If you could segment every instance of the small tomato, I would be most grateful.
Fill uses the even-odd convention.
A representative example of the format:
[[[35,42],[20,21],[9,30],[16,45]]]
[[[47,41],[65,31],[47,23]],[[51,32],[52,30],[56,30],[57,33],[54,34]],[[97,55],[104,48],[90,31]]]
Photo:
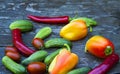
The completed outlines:
[[[30,63],[27,67],[27,70],[29,74],[44,74],[46,71],[46,65],[44,63],[40,62],[34,62]]]
[[[87,51],[92,54],[100,58],[105,58],[110,55],[114,52],[114,46],[112,42],[108,39],[102,36],[96,35],[92,37],[86,42],[85,49],[85,51]]]
[[[13,52],[7,52],[6,55],[7,56],[13,60],[17,62],[21,60],[20,59],[21,57],[19,53]]]
[[[44,41],[42,39],[38,38],[34,38],[32,42],[32,44],[35,48],[40,49],[44,46]]]
[[[16,50],[18,49],[13,46],[7,46],[5,49],[5,53],[10,52],[19,52]]]

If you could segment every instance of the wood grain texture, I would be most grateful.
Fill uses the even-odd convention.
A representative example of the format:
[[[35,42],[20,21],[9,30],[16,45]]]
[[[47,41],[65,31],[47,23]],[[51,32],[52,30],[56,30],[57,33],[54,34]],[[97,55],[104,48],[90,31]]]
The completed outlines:
[[[78,17],[89,17],[93,18],[98,22],[98,26],[94,27],[92,33],[89,32],[86,38],[73,42],[72,52],[73,52],[79,55],[80,58],[79,63],[76,67],[76,68],[78,67],[89,66],[93,68],[94,67],[101,63],[103,60],[104,59],[99,59],[95,57],[88,53],[85,53],[84,50],[85,44],[86,42],[91,36],[96,35],[102,35],[108,38],[113,42],[115,46],[115,50],[119,55],[120,56],[120,15],[120,0],[0,0],[0,61],[4,55],[4,48],[8,45],[12,45],[12,39],[11,32],[9,29],[9,24],[14,21],[20,19],[26,19],[30,20],[27,17],[28,14],[30,14],[42,16],[52,16],[69,15],[67,16],[73,17],[77,14]],[[52,33],[45,41],[49,39],[50,38],[60,37],[59,34],[60,29],[64,26],[64,24],[60,25],[56,24],[54,25],[50,24],[38,23],[32,21],[33,25],[34,23],[34,28],[31,32],[25,33],[22,34],[23,41],[24,41],[26,45],[32,48],[34,48],[31,44],[31,42],[34,36],[37,32],[40,29],[46,26],[47,26],[51,27],[53,31]],[[3,66],[1,60],[0,62],[0,74],[13,74]],[[120,63],[119,63],[107,74],[113,74],[117,72],[120,72]],[[50,53],[55,50],[57,49],[55,48],[47,49],[47,51]]]

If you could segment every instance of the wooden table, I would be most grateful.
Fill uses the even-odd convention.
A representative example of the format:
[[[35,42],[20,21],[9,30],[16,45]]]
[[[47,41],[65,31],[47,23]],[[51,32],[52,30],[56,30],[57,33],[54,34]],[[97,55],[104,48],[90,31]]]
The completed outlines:
[[[91,37],[95,35],[101,35],[106,37],[107,38],[108,38],[114,43],[115,47],[115,52],[119,54],[120,56],[120,7],[119,9],[120,4],[120,0],[0,0],[0,61],[4,55],[4,50],[6,46],[11,45],[12,45],[12,39],[11,32],[9,28],[10,23],[16,20],[22,19],[26,19],[30,20],[27,17],[28,14],[30,14],[42,16],[54,16],[67,15],[71,17],[73,17],[77,14],[78,17],[90,17],[94,19],[98,22],[98,25],[95,27],[94,28],[92,33],[89,32],[87,36],[84,39],[72,42],[73,43],[72,52],[73,52],[79,55],[80,61],[79,59],[79,64],[75,67],[78,67],[89,66],[93,68],[101,63],[103,60],[91,55],[92,54],[86,53],[85,54],[84,49],[86,41]],[[34,25],[34,29],[30,32],[24,33],[22,34],[23,40],[27,46],[31,47],[29,48],[34,48],[31,43],[32,40],[34,36],[37,32],[40,29],[46,26],[47,26],[51,27],[53,31],[52,33],[45,41],[49,39],[50,38],[60,37],[59,34],[60,29],[64,26],[64,24],[62,25],[54,24],[56,25],[40,23],[32,22]],[[12,74],[11,72],[4,67],[1,61],[0,62],[0,74]],[[120,74],[120,63],[118,63],[118,64],[114,66],[108,74],[113,74],[119,72]],[[45,50],[48,51],[50,53],[55,50],[57,49],[55,48]]]

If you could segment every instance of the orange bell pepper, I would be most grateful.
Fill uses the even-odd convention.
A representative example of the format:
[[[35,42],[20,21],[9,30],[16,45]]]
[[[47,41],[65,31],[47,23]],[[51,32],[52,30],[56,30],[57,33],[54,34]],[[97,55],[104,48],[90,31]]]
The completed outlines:
[[[64,38],[72,41],[81,39],[87,36],[88,30],[87,26],[88,27],[90,27],[90,31],[92,31],[91,25],[92,27],[92,25],[96,25],[97,24],[96,21],[93,20],[93,19],[82,17],[84,18],[80,18],[72,20],[72,21],[63,27],[60,31],[60,36]]]
[[[61,51],[59,53],[54,59],[50,65],[48,70],[49,72],[49,74],[67,74],[67,72],[74,68],[78,62],[78,56],[75,54],[70,52],[70,49],[66,50],[68,49],[65,48],[61,49]]]
[[[113,53],[114,53],[114,46],[112,42],[108,39],[102,36],[96,35],[92,37],[86,42],[85,48],[85,52],[87,52],[87,51],[92,54],[100,58],[105,58]]]

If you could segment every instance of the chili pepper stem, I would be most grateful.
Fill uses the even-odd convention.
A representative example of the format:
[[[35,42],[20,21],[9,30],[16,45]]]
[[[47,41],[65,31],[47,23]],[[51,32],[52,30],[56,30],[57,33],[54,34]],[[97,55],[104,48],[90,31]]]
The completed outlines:
[[[68,49],[66,50],[71,51],[70,46],[68,44],[64,44],[64,46]]]
[[[113,50],[112,50],[111,46],[107,46],[105,50],[105,55],[109,55],[112,54]]]
[[[71,21],[78,18],[78,14],[76,14],[73,18],[69,17],[69,21]]]

